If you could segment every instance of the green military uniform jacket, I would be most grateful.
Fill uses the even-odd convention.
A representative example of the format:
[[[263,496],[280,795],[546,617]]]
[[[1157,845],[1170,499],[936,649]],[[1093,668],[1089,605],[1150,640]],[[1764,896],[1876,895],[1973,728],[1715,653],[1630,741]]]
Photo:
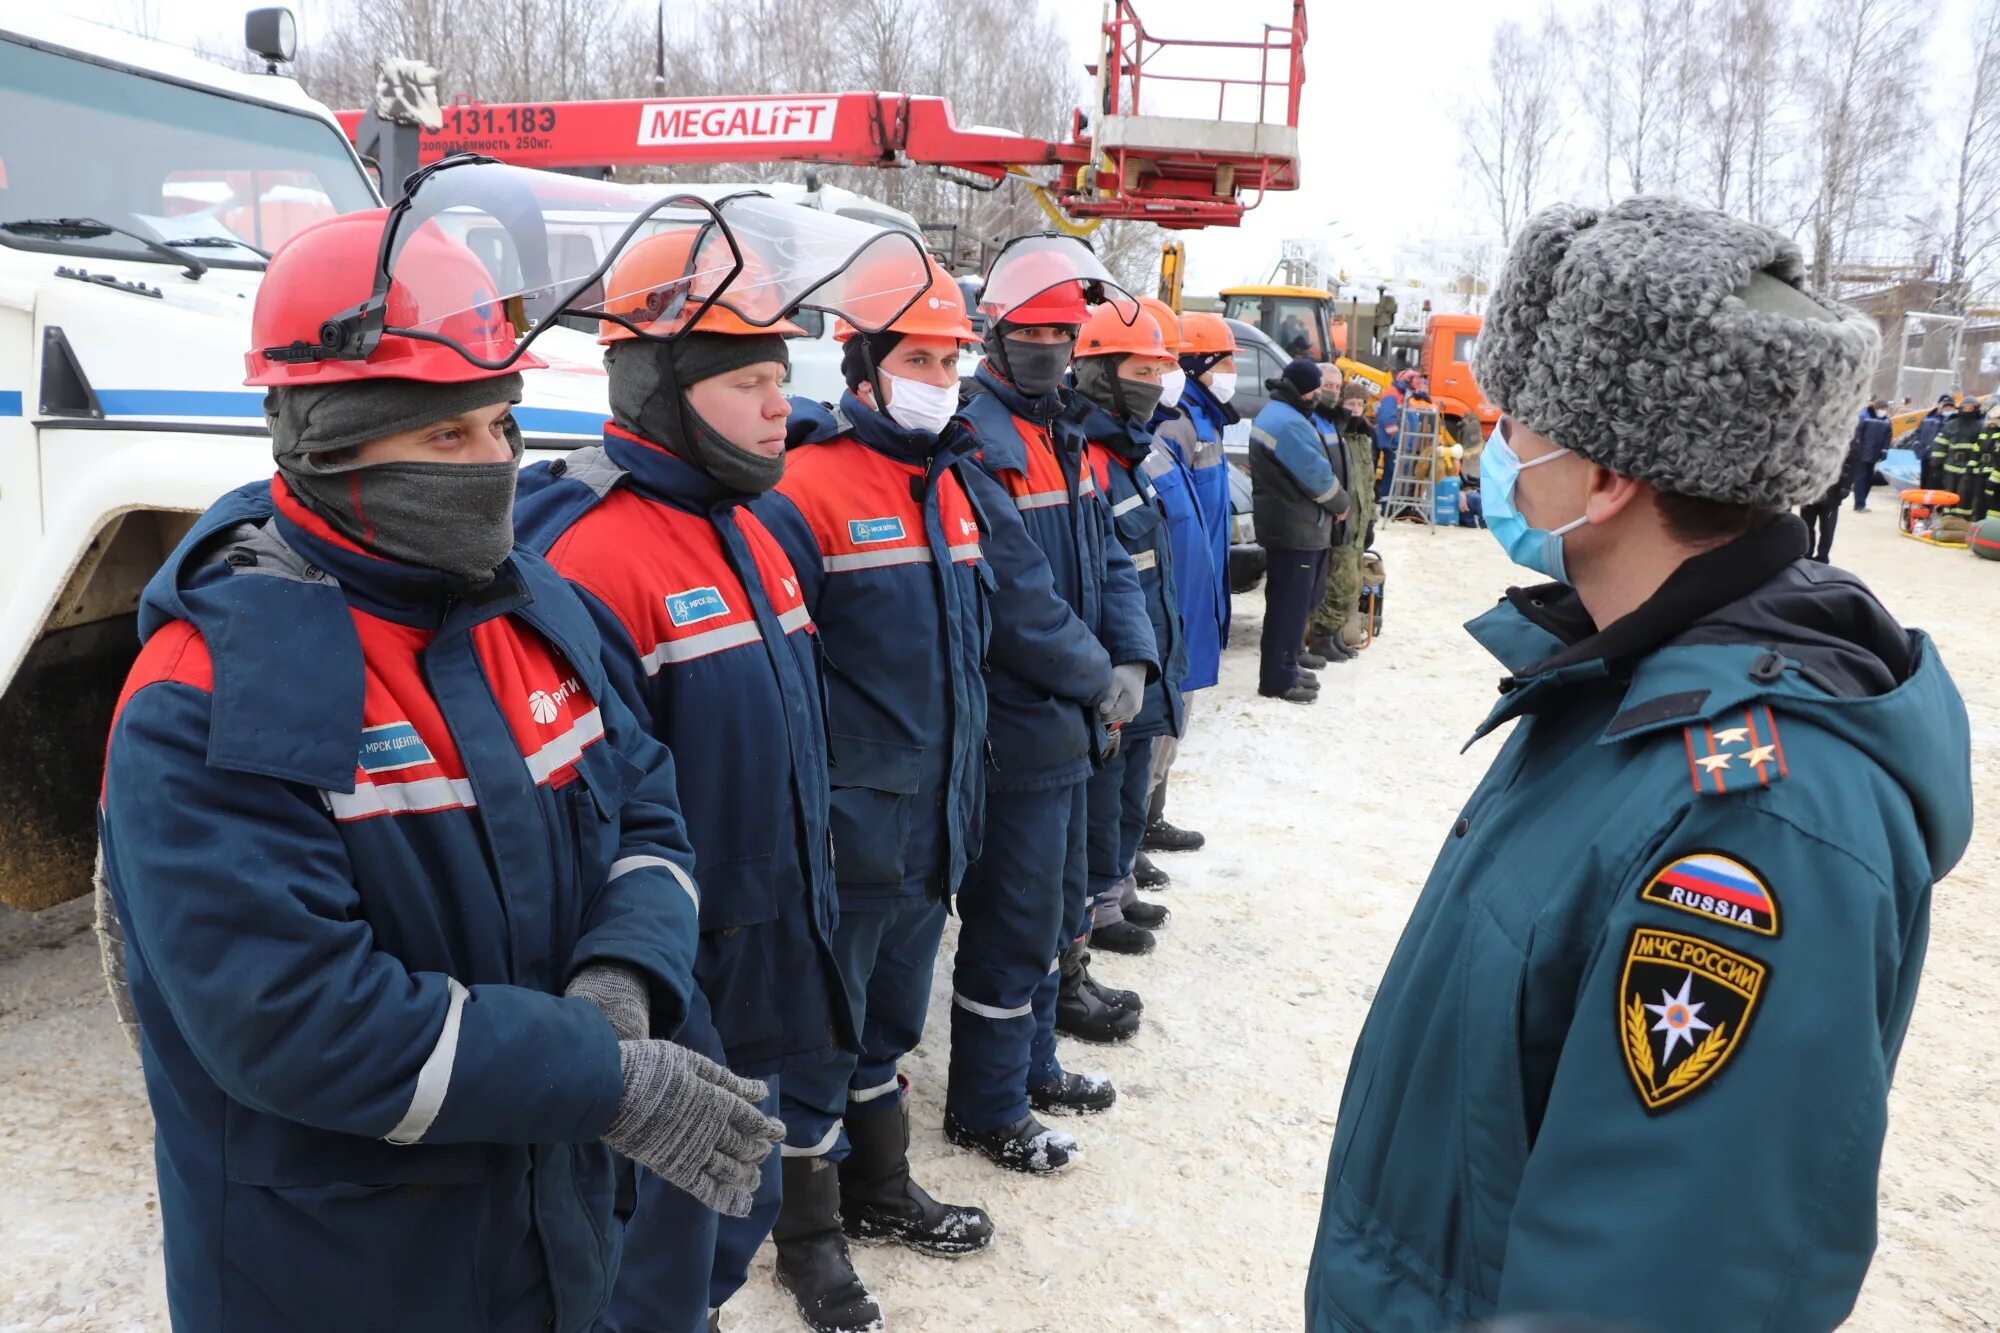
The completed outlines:
[[[1876,1188],[1889,1082],[1914,999],[1926,942],[1930,888],[1959,858],[1971,833],[1969,731],[1963,703],[1927,637],[1901,629],[1853,576],[1806,560],[1804,525],[1790,517],[1686,563],[1645,606],[1599,633],[1567,587],[1519,590],[1468,628],[1512,673],[1479,737],[1512,720],[1514,731],[1450,832],[1381,984],[1348,1070],[1305,1302],[1312,1332],[1438,1330],[1499,1313],[1566,1312],[1657,1330],[1820,1330],[1850,1311],[1874,1247]]]

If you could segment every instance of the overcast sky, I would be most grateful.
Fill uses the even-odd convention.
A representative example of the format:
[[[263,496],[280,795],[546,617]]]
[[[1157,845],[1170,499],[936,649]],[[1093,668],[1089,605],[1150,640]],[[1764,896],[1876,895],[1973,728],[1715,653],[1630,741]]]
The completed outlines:
[[[1509,16],[1534,25],[1543,9],[1542,0],[1409,0],[1374,4],[1313,0],[1301,125],[1303,188],[1273,195],[1248,214],[1242,228],[1182,233],[1189,247],[1188,291],[1208,294],[1228,283],[1259,280],[1269,273],[1285,237],[1314,238],[1327,245],[1337,262],[1354,270],[1386,275],[1397,244],[1426,236],[1457,236],[1483,228],[1482,198],[1459,167],[1462,145],[1455,112],[1487,80],[1486,57],[1494,26]],[[240,39],[244,0],[52,0],[56,8],[101,21],[129,23],[140,12],[154,16],[160,38],[190,45],[198,38],[232,44]],[[1288,21],[1290,0],[1138,0],[1137,8],[1153,36],[1255,41],[1264,23]],[[1065,25],[1079,66],[1096,50],[1101,0],[1041,0]],[[1962,27],[1969,0],[1941,0],[1932,52],[1944,77],[1966,61],[1949,35]],[[325,0],[294,0],[306,41]],[[1928,199],[1923,180],[1933,164],[1912,164],[1913,209]],[[1560,12],[1582,10],[1585,0],[1556,0]],[[894,89],[950,96],[950,89]]]

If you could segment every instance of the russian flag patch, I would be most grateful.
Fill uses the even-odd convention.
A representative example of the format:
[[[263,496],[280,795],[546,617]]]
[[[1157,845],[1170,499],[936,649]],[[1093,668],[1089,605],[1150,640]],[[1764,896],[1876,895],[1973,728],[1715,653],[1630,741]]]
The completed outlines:
[[[1717,852],[1701,852],[1678,857],[1653,875],[1641,891],[1641,899],[1773,938],[1780,933],[1779,910],[1772,888],[1754,869],[1732,856]]]

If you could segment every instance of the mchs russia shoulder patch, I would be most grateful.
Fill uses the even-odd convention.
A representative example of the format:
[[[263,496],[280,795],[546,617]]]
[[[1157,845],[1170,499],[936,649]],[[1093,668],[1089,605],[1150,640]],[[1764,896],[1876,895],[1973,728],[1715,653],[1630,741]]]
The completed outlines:
[[[1736,1054],[1757,1008],[1770,972],[1766,964],[1692,935],[1640,926],[1629,939],[1618,993],[1617,1029],[1627,1068],[1641,1104],[1649,1115],[1659,1115],[1709,1085]]]

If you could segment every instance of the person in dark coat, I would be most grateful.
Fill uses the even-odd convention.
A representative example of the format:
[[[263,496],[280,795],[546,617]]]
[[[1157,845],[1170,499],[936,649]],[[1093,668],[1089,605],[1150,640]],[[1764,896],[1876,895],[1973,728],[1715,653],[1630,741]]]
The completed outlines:
[[[1313,416],[1314,403],[1323,379],[1318,364],[1301,358],[1288,363],[1278,377],[1266,382],[1271,397],[1253,427],[1250,451],[1254,516],[1258,541],[1268,552],[1265,598],[1266,613],[1260,644],[1259,694],[1309,704],[1317,698],[1317,678],[1302,675],[1298,662],[1316,589],[1322,589],[1336,525],[1345,520],[1352,502],[1335,475]]]
[[[1888,415],[1888,401],[1877,397],[1864,412],[1856,427],[1849,474],[1856,512],[1866,512],[1868,495],[1874,484],[1875,469],[1892,444],[1893,428]]]

